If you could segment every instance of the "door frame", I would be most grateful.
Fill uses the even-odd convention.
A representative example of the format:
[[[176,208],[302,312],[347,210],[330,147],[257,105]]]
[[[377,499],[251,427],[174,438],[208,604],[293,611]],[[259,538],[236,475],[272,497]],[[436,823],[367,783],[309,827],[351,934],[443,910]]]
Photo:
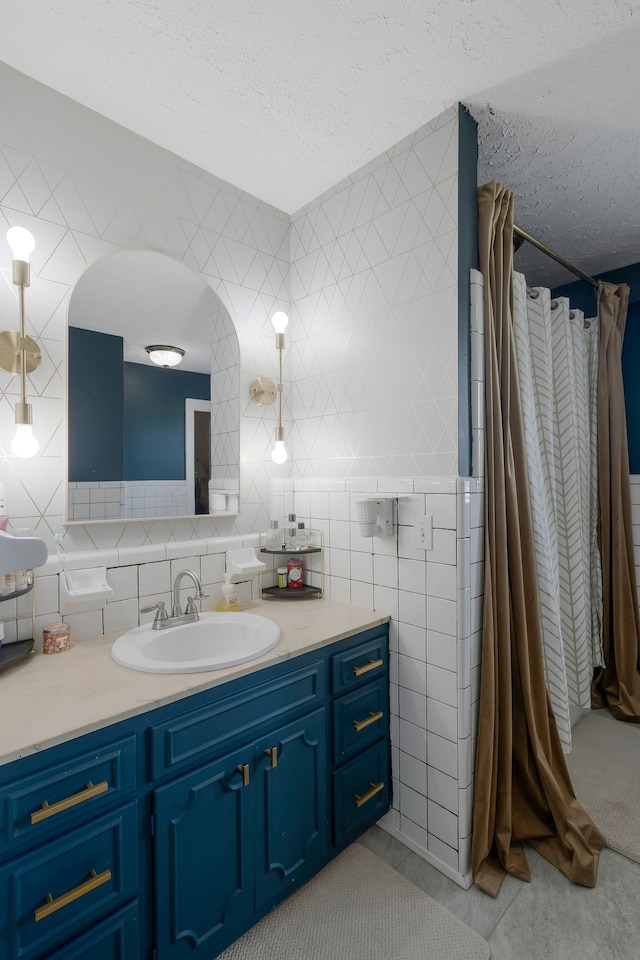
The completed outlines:
[[[188,516],[195,515],[195,475],[194,452],[195,447],[194,434],[194,412],[211,412],[211,401],[191,398],[185,398],[185,474],[187,489],[187,512]]]

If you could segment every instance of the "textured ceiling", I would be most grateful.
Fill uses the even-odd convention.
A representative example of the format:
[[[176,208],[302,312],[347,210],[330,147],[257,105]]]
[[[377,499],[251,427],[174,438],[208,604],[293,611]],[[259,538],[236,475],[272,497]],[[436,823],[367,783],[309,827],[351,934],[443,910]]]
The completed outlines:
[[[640,90],[634,56],[638,46],[636,0],[386,0],[242,0],[103,0],[98,4],[76,0],[3,0],[0,59],[290,214],[459,99],[468,104],[481,123],[481,180],[495,176],[515,190],[518,221],[570,258],[593,269],[638,257],[631,234],[636,226],[637,141],[640,136]]]
[[[637,61],[640,42],[640,7],[637,27],[564,56],[541,70],[532,71],[465,101],[479,123],[479,183],[496,178],[515,192],[516,222],[589,275],[640,261],[640,68]],[[525,243],[515,257],[516,267],[526,273],[529,282],[550,284],[569,281],[576,278]]]

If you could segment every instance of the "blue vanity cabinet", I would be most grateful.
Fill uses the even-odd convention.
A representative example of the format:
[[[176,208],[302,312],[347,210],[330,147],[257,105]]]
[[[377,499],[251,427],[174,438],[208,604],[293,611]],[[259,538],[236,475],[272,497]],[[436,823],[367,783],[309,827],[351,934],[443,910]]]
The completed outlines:
[[[12,960],[211,960],[385,813],[391,800],[388,692],[388,626],[381,625],[313,651],[293,657],[4,765],[0,772],[0,959]]]

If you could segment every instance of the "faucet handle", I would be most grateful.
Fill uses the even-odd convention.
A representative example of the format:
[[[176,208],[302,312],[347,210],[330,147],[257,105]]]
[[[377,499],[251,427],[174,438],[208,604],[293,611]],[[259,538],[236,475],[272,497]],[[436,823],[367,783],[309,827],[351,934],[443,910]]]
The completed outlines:
[[[191,615],[199,613],[197,608],[194,600],[208,598],[209,595],[201,591],[200,591],[196,597],[190,596],[187,599],[187,605],[185,611],[185,615]]]
[[[140,613],[144,614],[157,610],[154,620],[154,625],[160,622],[167,620],[169,616],[166,609],[164,600],[157,603],[145,606],[140,608]]]

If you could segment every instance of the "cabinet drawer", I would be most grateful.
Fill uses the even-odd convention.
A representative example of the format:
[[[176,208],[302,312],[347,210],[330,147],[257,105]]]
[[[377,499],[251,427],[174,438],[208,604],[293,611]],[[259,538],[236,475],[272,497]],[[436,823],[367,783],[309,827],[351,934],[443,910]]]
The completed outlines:
[[[154,778],[160,777],[177,765],[199,759],[208,759],[229,749],[232,745],[250,737],[256,728],[284,720],[305,708],[318,706],[324,698],[324,662],[316,661],[306,666],[232,694],[220,697],[214,704],[189,713],[184,713],[151,728],[151,770]]]
[[[334,654],[331,658],[332,689],[334,693],[339,693],[365,684],[386,674],[388,661],[388,647],[386,631],[369,641],[340,653]]]
[[[115,802],[124,801],[136,786],[136,737],[131,736],[106,747],[82,754],[65,762],[49,766],[37,773],[0,787],[0,857],[10,844],[26,840],[37,842],[76,823],[92,818]]]
[[[111,814],[71,832],[68,837],[56,839],[0,868],[0,901],[6,906],[0,913],[0,945],[7,960],[34,960],[54,950],[71,937],[136,896],[138,884],[138,857],[137,800]]]
[[[390,768],[387,741],[382,741],[348,763],[333,773],[334,825],[336,846],[353,839],[367,826],[379,819],[388,810],[390,798]]]
[[[47,960],[139,960],[140,956],[138,921],[138,901],[134,902],[96,925],[92,926],[91,930],[68,943],[54,953],[47,955]]]
[[[385,677],[377,682],[356,689],[334,701],[333,706],[333,759],[336,763],[356,753],[387,733],[389,720],[388,709],[388,685]]]

